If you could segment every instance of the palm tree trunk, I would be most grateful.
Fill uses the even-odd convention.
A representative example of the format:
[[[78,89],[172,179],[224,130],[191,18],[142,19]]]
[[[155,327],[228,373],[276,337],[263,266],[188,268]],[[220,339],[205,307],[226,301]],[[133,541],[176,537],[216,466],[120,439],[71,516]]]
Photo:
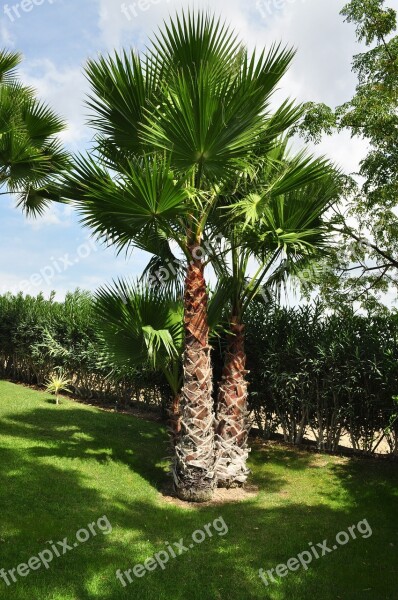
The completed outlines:
[[[238,317],[232,317],[230,324],[230,333],[226,350],[222,377],[219,387],[217,410],[216,440],[221,449],[216,472],[219,487],[235,487],[242,486],[246,481],[250,471],[247,467],[247,463],[249,452],[247,441],[250,428],[247,404],[248,390],[245,347],[244,326]]]
[[[192,259],[187,272],[184,301],[184,325],[185,329],[184,378],[180,406],[180,416],[181,430],[175,446],[175,462],[173,468],[173,474],[177,494],[182,500],[201,502],[210,499],[216,486],[215,473],[214,416],[212,393],[212,373],[210,357],[209,330],[207,319],[207,306],[208,302],[206,286],[203,273],[204,269],[203,263],[199,260]]]
[[[181,428],[180,402],[180,393],[174,397],[171,407],[169,411],[169,426],[172,446],[174,450],[180,436]]]

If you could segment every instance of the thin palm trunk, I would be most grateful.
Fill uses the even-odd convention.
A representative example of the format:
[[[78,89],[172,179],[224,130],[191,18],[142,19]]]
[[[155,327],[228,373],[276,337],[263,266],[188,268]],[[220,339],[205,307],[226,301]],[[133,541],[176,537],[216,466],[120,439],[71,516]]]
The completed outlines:
[[[214,414],[212,396],[212,372],[210,359],[209,332],[207,317],[208,297],[203,273],[204,267],[201,261],[193,259],[189,265],[185,285],[184,308],[185,344],[184,361],[184,379],[180,407],[181,430],[175,448],[176,454],[173,472],[177,495],[184,500],[200,502],[210,499],[216,486],[215,473]]]
[[[230,333],[224,361],[223,373],[219,387],[217,409],[217,441],[220,447],[220,455],[217,465],[216,473],[219,487],[238,487],[245,483],[250,472],[246,465],[249,453],[247,442],[250,427],[248,419],[248,410],[247,406],[248,390],[246,362],[244,326],[238,317],[232,317],[230,324]]]

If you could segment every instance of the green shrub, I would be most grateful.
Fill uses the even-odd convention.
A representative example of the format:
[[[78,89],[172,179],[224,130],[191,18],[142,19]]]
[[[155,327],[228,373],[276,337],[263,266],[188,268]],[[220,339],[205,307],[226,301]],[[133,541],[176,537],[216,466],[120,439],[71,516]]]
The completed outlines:
[[[372,452],[397,411],[393,397],[398,393],[398,318],[397,314],[362,316],[348,311],[343,314],[324,314],[320,305],[302,307],[298,309],[266,308],[259,303],[252,307],[247,320],[247,339],[248,367],[250,371],[250,403],[257,423],[265,437],[269,437],[278,427],[282,428],[285,440],[297,444],[301,443],[305,433],[313,432],[319,449],[336,450],[343,434],[347,434],[354,449]],[[384,434],[391,451],[398,453],[398,426],[396,420]]]
[[[362,316],[348,311],[338,315],[325,313],[320,305],[290,309],[266,306],[254,302],[247,316],[247,348],[250,385],[250,409],[263,436],[268,437],[281,427],[286,441],[300,445],[305,434],[312,433],[320,450],[336,450],[344,434],[349,436],[353,448],[370,453],[381,446],[377,444],[383,434],[392,453],[398,453],[398,429],[397,406],[394,399],[398,394],[398,315],[394,313],[378,315]],[[171,398],[170,390],[163,376],[142,365],[126,370],[122,365],[112,364],[101,355],[92,296],[85,292],[78,291],[68,294],[63,302],[37,297],[7,294],[0,297],[0,377],[43,386],[56,369],[61,369],[75,394],[83,398],[97,398],[123,404],[142,403],[163,409],[165,415]],[[221,359],[218,341],[214,351],[216,382],[220,374]]]
[[[67,295],[63,302],[56,302],[52,296],[47,300],[40,295],[36,297],[6,294],[0,297],[0,377],[31,384],[44,385],[56,368],[61,368],[67,379],[71,380],[71,387],[75,394],[83,398],[95,397],[124,404],[128,402],[139,402],[158,406],[167,401],[169,395],[166,383],[160,375],[151,373],[143,366],[126,370],[121,366],[106,362],[99,349],[99,340],[96,328],[92,297],[89,293],[78,291]]]

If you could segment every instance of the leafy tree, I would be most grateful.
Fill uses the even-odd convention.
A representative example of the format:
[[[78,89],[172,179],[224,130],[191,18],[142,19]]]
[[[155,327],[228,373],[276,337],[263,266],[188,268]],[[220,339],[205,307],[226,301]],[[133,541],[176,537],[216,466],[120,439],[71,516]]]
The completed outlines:
[[[50,187],[55,177],[68,167],[68,157],[56,135],[65,129],[65,123],[47,106],[36,98],[34,90],[22,85],[17,79],[15,70],[22,58],[18,53],[4,51],[0,52],[0,188],[5,189],[4,194],[17,194],[18,204],[27,214],[40,215],[53,197]]]
[[[358,175],[347,179],[345,200],[335,215],[335,228],[339,241],[339,249],[326,267],[320,283],[323,296],[335,307],[358,300],[369,307],[373,307],[380,297],[380,292],[387,292],[391,286],[396,288],[398,283],[398,222],[396,217],[398,180],[398,39],[396,33],[396,12],[391,8],[385,7],[385,0],[352,0],[341,11],[347,22],[355,24],[358,41],[368,48],[354,57],[353,69],[359,79],[353,99],[334,109],[322,104],[308,104],[306,115],[299,129],[306,138],[318,142],[324,133],[331,134],[337,131],[348,130],[352,136],[362,139],[369,145],[368,153],[361,163]]]

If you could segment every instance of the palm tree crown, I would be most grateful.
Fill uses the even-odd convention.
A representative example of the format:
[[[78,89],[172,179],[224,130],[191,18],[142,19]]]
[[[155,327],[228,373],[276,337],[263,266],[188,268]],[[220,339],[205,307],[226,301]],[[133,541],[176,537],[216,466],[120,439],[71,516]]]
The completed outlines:
[[[36,98],[34,90],[22,85],[16,77],[15,70],[21,60],[20,54],[0,50],[0,186],[5,189],[5,193],[17,194],[18,199],[17,204],[28,214],[36,215],[41,214],[48,203],[54,196],[50,189],[55,178],[69,166],[68,157],[56,135],[64,130],[65,124],[50,108]]]

